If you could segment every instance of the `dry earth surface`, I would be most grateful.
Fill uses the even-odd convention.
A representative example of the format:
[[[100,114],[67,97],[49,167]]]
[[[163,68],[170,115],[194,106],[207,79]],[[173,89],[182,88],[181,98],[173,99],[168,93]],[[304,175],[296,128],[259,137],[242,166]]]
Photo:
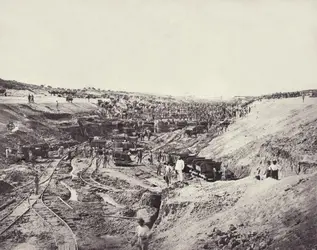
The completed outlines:
[[[317,112],[317,99],[307,98],[304,104],[300,98],[265,100],[255,103],[250,114],[230,125],[228,131],[218,136],[211,133],[200,135],[196,138],[189,138],[180,130],[159,135],[148,143],[151,147],[172,150],[189,148],[201,155],[221,160],[237,175],[242,178],[236,181],[223,181],[208,183],[198,179],[187,179],[185,184],[174,183],[168,190],[161,176],[156,176],[156,166],[147,164],[133,167],[116,167],[112,164],[105,167],[99,166],[95,160],[79,157],[74,158],[71,165],[65,163],[48,187],[48,195],[57,198],[50,202],[58,211],[74,223],[74,231],[80,249],[135,249],[130,245],[135,233],[136,220],[122,218],[142,216],[150,223],[154,223],[150,249],[173,249],[177,250],[214,249],[317,249],[317,194],[316,190]],[[57,112],[55,98],[38,93],[35,104],[27,104],[23,97],[25,93],[21,93],[21,97],[0,98],[0,150],[3,159],[5,146],[14,146],[18,139],[23,143],[41,141],[56,142],[69,139],[67,133],[60,131],[55,125],[65,121],[74,121],[79,117],[93,114],[98,110],[95,103],[75,99],[73,104],[61,101]],[[0,249],[54,249],[52,234],[31,210],[0,239]],[[23,163],[9,166],[2,162],[0,178],[15,187],[29,182],[32,170],[31,166]],[[266,179],[259,181],[254,178],[254,173],[259,168],[264,172],[266,161],[277,158],[282,168],[281,180]],[[72,181],[72,177],[89,166],[95,171],[90,177],[103,184],[104,188],[97,188],[84,183],[79,179]],[[14,197],[20,197],[25,191],[1,194],[1,205]],[[13,133],[8,133],[5,127],[9,119],[18,124],[18,129]],[[38,162],[35,166],[45,175],[45,162]],[[73,209],[59,201],[58,195]],[[297,172],[300,163],[301,171]]]

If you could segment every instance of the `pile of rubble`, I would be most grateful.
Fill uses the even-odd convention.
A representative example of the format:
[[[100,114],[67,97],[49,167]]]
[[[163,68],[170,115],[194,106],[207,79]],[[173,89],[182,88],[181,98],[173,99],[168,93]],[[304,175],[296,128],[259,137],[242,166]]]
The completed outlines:
[[[234,225],[232,223],[227,231],[222,231],[217,228],[213,228],[212,232],[208,234],[208,240],[199,240],[199,245],[201,245],[203,249],[218,249],[227,250],[231,249],[240,250],[238,249],[245,250],[258,250],[267,249],[271,245],[272,241],[267,231],[259,233],[255,232],[256,231],[245,233],[239,233],[238,228]],[[240,224],[238,227],[242,229],[244,225]]]

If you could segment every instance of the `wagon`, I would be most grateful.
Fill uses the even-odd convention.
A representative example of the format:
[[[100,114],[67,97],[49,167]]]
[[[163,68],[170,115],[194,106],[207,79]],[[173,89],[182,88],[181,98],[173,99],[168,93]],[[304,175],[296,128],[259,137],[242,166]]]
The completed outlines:
[[[39,157],[39,156],[43,158],[48,158],[49,146],[47,143],[42,143],[44,144],[37,144],[25,146],[22,147],[23,159],[27,161],[33,160],[30,158],[29,152],[31,152],[34,158],[35,157]]]
[[[117,142],[121,142],[126,141],[128,137],[124,134],[115,134],[117,135],[113,135],[112,138],[113,140]]]
[[[66,101],[69,102],[71,102],[72,104],[73,98],[73,97],[69,95],[66,97]]]
[[[138,139],[138,137],[136,136],[130,136],[126,139],[130,142],[133,143],[137,143]]]
[[[187,121],[181,121],[177,122],[177,126],[176,124],[177,128],[178,129],[182,129],[186,127],[187,125]]]
[[[221,162],[217,162],[210,159],[196,159],[192,161],[192,164],[189,171],[192,174],[200,177],[207,181],[214,181],[219,180],[221,179],[221,175],[220,168],[222,163]]]
[[[132,166],[133,164],[133,162],[129,154],[124,152],[116,151],[113,154],[113,159],[116,166]]]

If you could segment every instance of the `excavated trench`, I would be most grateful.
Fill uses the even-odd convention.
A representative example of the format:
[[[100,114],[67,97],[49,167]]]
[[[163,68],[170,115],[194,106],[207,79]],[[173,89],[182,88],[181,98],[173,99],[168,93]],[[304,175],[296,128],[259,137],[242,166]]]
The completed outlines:
[[[117,213],[131,218],[140,217],[144,218],[149,228],[153,228],[155,224],[159,223],[159,219],[162,215],[161,207],[162,205],[162,193],[149,191],[142,187],[133,187],[128,183],[121,179],[117,179],[114,177],[105,177],[97,176],[97,181],[102,181],[104,185],[118,187],[119,191],[113,192],[98,192],[101,190],[90,188],[83,189],[81,184],[77,182],[72,183],[69,177],[74,169],[66,163],[59,172],[61,176],[56,179],[60,180],[52,182],[48,194],[61,197],[65,201],[69,202],[73,206],[77,208],[80,213],[85,213],[85,207],[88,203],[101,205],[105,208],[105,212],[112,211],[116,211]],[[111,123],[101,122],[92,120],[88,122],[77,124],[73,121],[70,121],[71,116],[68,114],[57,114],[45,113],[44,118],[51,120],[56,120],[57,123],[63,120],[63,124],[57,125],[56,128],[64,135],[70,136],[74,140],[73,144],[84,142],[91,136],[101,136],[108,137],[113,129],[117,129],[119,127]],[[108,222],[101,213],[99,206],[97,215],[87,215],[91,221],[95,220],[106,221],[106,225],[100,228],[108,227],[107,229],[103,229],[99,232],[96,227],[87,220],[87,230],[93,231],[94,234],[110,233],[115,236],[122,237],[130,239],[136,225],[135,220],[131,220],[123,223],[121,218],[114,219],[114,222]],[[65,142],[65,147],[70,145],[64,141],[55,144],[57,145],[52,145],[55,151],[61,145]],[[35,122],[29,125],[34,129],[40,124]],[[88,236],[80,236],[81,232],[77,231],[78,235],[83,241]],[[36,119],[37,114],[32,118]],[[127,227],[122,225],[126,223]],[[122,249],[129,249],[127,248],[119,248]]]

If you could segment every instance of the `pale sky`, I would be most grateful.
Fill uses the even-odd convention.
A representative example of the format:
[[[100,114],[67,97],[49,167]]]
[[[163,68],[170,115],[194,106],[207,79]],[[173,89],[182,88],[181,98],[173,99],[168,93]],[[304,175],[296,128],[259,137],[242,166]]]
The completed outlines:
[[[273,92],[317,88],[317,0],[130,0],[0,0],[0,78],[20,81],[30,83],[73,88],[92,86],[103,89],[122,90],[177,95],[215,96],[254,95]]]

